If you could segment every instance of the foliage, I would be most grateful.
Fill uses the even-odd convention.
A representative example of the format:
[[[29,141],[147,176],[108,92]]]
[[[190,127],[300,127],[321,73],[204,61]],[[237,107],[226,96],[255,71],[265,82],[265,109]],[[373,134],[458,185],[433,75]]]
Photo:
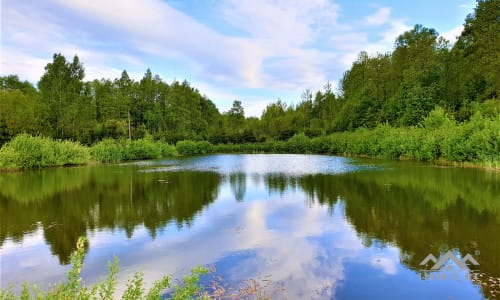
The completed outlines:
[[[90,152],[93,159],[97,161],[106,162],[115,162],[123,160],[125,156],[124,152],[124,148],[122,144],[115,140],[111,139],[105,139],[92,146]]]
[[[177,152],[181,155],[188,156],[196,155],[201,154],[205,154],[212,153],[214,149],[212,144],[206,141],[199,141],[197,142],[185,140],[186,141],[181,141],[177,142],[176,147]]]
[[[80,275],[84,262],[85,250],[88,245],[88,239],[82,237],[78,239],[76,251],[71,256],[71,262],[72,266],[67,275],[67,280],[52,287],[45,291],[41,290],[35,284],[30,291],[28,284],[24,284],[21,294],[17,297],[12,291],[12,289],[0,291],[0,299],[10,300],[21,299],[114,299],[117,282],[117,277],[119,270],[117,257],[112,264],[108,262],[109,272],[106,279],[92,286],[85,286],[82,282]],[[171,276],[165,276],[154,282],[152,286],[148,291],[144,288],[143,273],[137,271],[127,283],[126,288],[121,298],[130,300],[141,299],[149,300],[156,299],[161,299],[165,290],[171,287]],[[207,273],[208,269],[198,266],[191,270],[191,275],[184,276],[184,285],[175,285],[171,299],[193,299],[201,294],[203,286],[199,285],[200,276]],[[199,298],[206,299],[203,296]]]
[[[123,139],[116,140],[112,139],[105,139],[92,146],[90,151],[93,159],[102,162],[114,162],[130,160],[151,159],[155,159],[165,157],[172,157],[176,155],[176,151],[175,147],[166,143],[159,141],[154,141],[150,138],[146,138],[142,139],[130,141]]]
[[[480,112],[476,112],[469,122],[458,123],[448,116],[442,108],[437,107],[424,118],[421,126],[394,127],[386,123],[378,125],[373,129],[359,128],[352,132],[339,132],[310,138],[303,133],[296,134],[286,141],[274,141],[234,144],[218,144],[214,145],[207,141],[179,141],[175,146],[159,141],[153,141],[151,137],[131,141],[124,139],[105,139],[88,148],[69,141],[54,141],[49,138],[20,134],[0,150],[0,166],[4,168],[38,168],[48,166],[74,165],[87,163],[91,159],[102,162],[114,162],[130,160],[154,159],[179,155],[188,156],[216,153],[311,153],[345,155],[360,155],[392,159],[408,159],[425,161],[442,160],[453,162],[469,162],[497,167],[500,161],[500,117],[492,118],[484,117]]]
[[[49,167],[71,165],[81,165],[89,162],[90,158],[88,148],[82,146],[78,143],[69,141],[60,141],[45,137],[39,136],[34,136],[26,134],[20,134],[2,147],[0,151],[0,167],[9,168],[21,168],[25,169],[34,168]]]
[[[360,128],[352,132],[340,132],[311,139],[303,134],[295,135],[287,141],[272,141],[261,143],[231,144],[219,144],[214,146],[214,152],[231,153],[309,153],[347,155],[360,155],[393,159],[407,159],[425,161],[443,160],[453,162],[471,162],[492,167],[500,167],[500,116],[493,119],[483,117],[478,111],[469,122],[457,123],[445,114],[443,108],[437,107],[423,120],[423,126],[395,127],[385,124],[379,125],[373,129]]]

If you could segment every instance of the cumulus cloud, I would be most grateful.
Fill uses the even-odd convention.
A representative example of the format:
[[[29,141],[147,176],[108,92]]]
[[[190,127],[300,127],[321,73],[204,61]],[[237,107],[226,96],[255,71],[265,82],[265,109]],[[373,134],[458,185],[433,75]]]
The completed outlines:
[[[378,9],[378,10],[375,14],[365,17],[365,20],[368,25],[382,25],[388,23],[390,20],[391,8],[387,7],[385,7]]]
[[[276,100],[254,94],[295,94],[298,101],[304,88],[320,89],[326,81],[337,82],[361,50],[372,52],[384,52],[391,49],[396,36],[408,28],[404,21],[392,18],[390,7],[382,7],[373,14],[360,19],[342,23],[339,19],[340,5],[328,0],[298,1],[272,0],[225,0],[217,3],[212,13],[219,23],[239,30],[239,34],[227,34],[215,25],[211,26],[163,1],[157,0],[104,1],[86,0],[65,1],[61,0],[37,1],[32,0],[22,1],[7,0],[2,3],[2,74],[15,73],[35,83],[43,73],[43,66],[49,62],[54,52],[60,52],[68,57],[78,54],[84,63],[88,80],[119,76],[122,68],[140,77],[146,68],[150,67],[163,78],[170,79],[184,77],[195,85],[210,98],[217,98],[216,104],[226,105],[235,99],[244,100],[250,108],[247,115],[258,115],[267,102]],[[379,28],[376,36],[365,26]]]
[[[441,34],[441,36],[452,43],[454,43],[460,35],[462,32],[464,28],[463,25],[459,25],[461,26],[458,26]]]

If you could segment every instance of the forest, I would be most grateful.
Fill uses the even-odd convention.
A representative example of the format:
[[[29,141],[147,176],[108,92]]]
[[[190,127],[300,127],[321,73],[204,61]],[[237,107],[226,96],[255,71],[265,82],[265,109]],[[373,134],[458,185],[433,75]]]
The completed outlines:
[[[222,151],[302,152],[364,155],[425,160],[445,159],[452,161],[500,162],[500,0],[483,0],[478,2],[474,12],[466,17],[463,31],[454,44],[441,37],[436,30],[419,25],[397,37],[392,52],[371,56],[363,51],[344,74],[336,91],[329,82],[319,91],[305,90],[295,106],[279,99],[265,108],[260,118],[246,117],[242,101],[235,100],[230,110],[221,112],[211,100],[185,80],[168,83],[148,69],[141,80],[135,82],[124,70],[119,78],[85,81],[85,72],[83,64],[76,55],[71,59],[55,53],[36,86],[13,75],[0,77],[0,146],[5,144],[0,153],[0,166],[13,165],[14,137],[62,140],[75,149],[79,147],[92,147],[90,153],[95,159],[99,151],[107,155],[104,145],[129,148],[131,143],[178,144],[177,151],[182,154],[192,154]],[[145,157],[158,157],[175,151],[166,146]],[[125,160],[127,154],[122,153],[114,158],[96,159],[103,161]],[[86,154],[79,153],[77,163],[87,160]],[[128,159],[141,158],[140,154],[128,155]],[[301,147],[292,148],[298,142],[303,143]],[[27,146],[18,141],[18,148]]]

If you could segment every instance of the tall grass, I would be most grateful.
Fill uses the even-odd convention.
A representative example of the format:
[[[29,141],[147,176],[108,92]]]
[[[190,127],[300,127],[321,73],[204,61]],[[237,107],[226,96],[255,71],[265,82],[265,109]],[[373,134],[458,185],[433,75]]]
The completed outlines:
[[[214,151],[214,147],[210,142],[206,141],[192,141],[184,140],[186,141],[181,141],[177,142],[176,147],[177,152],[181,155],[190,156],[194,155],[207,154],[211,153]]]
[[[16,295],[13,291],[13,287],[6,290],[0,290],[0,299],[8,300],[21,299],[112,299],[117,296],[116,294],[117,277],[119,270],[116,257],[113,264],[108,263],[109,272],[106,278],[102,281],[92,286],[85,286],[80,275],[83,264],[85,252],[88,241],[86,238],[79,238],[77,244],[77,248],[71,257],[71,262],[72,266],[67,275],[66,281],[58,284],[46,290],[41,290],[35,284],[30,288],[26,282],[20,295]],[[172,277],[168,275],[161,278],[153,283],[152,287],[148,291],[144,287],[144,273],[138,272],[133,275],[127,282],[126,288],[120,299],[132,300],[139,299],[162,299],[165,290],[172,287]],[[201,293],[203,286],[199,285],[200,276],[207,273],[208,269],[198,266],[191,270],[191,274],[184,276],[184,284],[177,284],[173,286],[173,293],[169,299],[181,300],[198,298],[203,299],[210,299]]]
[[[88,163],[90,159],[89,149],[75,142],[54,140],[48,137],[36,136],[25,134],[20,134],[3,146],[0,150],[0,167],[5,168],[20,168],[24,169],[72,165],[79,165]]]
[[[155,141],[146,138],[144,139],[130,141],[123,139],[118,140],[108,139],[102,140],[91,147],[90,152],[93,159],[102,162],[114,162],[130,160],[151,159],[155,159],[165,157],[172,157],[177,154],[176,147],[160,141]]]
[[[493,119],[484,117],[478,113],[472,117],[470,121],[462,123],[457,123],[446,115],[443,110],[438,108],[429,114],[421,126],[405,127],[392,127],[386,124],[381,124],[371,130],[364,128],[360,128],[352,132],[339,132],[328,135],[310,138],[301,133],[294,136],[287,141],[269,141],[261,143],[245,144],[221,144],[213,146],[214,152],[223,153],[310,153],[344,155],[357,155],[391,159],[396,159],[426,161],[444,161],[462,163],[469,163],[496,168],[500,168],[500,115]]]

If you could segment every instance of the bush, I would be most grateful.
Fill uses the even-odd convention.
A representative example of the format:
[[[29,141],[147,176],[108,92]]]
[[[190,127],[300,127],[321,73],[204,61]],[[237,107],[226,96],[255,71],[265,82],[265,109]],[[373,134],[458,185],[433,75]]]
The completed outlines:
[[[176,147],[167,143],[159,141],[157,141],[156,144],[159,149],[160,149],[162,159],[163,158],[170,157],[174,157],[178,155],[176,148]]]
[[[199,154],[197,146],[195,142],[191,141],[183,140],[185,141],[181,141],[177,142],[176,147],[177,152],[181,155],[188,156]]]
[[[125,157],[125,148],[121,145],[115,140],[111,139],[104,139],[91,147],[91,155],[93,159],[102,162],[117,162],[123,160]]]
[[[292,137],[287,141],[286,146],[287,152],[294,153],[306,153],[310,152],[311,148],[311,142],[310,138],[305,135],[304,133],[299,133],[301,134],[297,134]]]
[[[50,138],[39,136],[33,136],[26,134],[20,134],[3,146],[0,152],[0,166],[7,168],[21,168],[25,169],[34,168],[48,167],[84,164],[88,162],[90,158],[89,149],[77,143],[70,141],[57,141]]]
[[[188,156],[213,153],[215,149],[213,145],[210,142],[206,141],[201,141],[197,142],[186,140],[182,141],[177,142],[176,147],[177,152],[181,155]]]
[[[91,147],[91,155],[94,160],[102,162],[115,162],[129,160],[154,159],[165,157],[172,157],[177,154],[174,146],[168,144],[157,140],[156,142],[149,138],[145,138],[143,139],[130,141],[123,139],[118,140],[108,139],[104,139]]]
[[[145,139],[141,139],[125,143],[125,155],[124,160],[128,160],[151,159],[156,159],[162,157],[162,150],[156,143],[151,140]]]

